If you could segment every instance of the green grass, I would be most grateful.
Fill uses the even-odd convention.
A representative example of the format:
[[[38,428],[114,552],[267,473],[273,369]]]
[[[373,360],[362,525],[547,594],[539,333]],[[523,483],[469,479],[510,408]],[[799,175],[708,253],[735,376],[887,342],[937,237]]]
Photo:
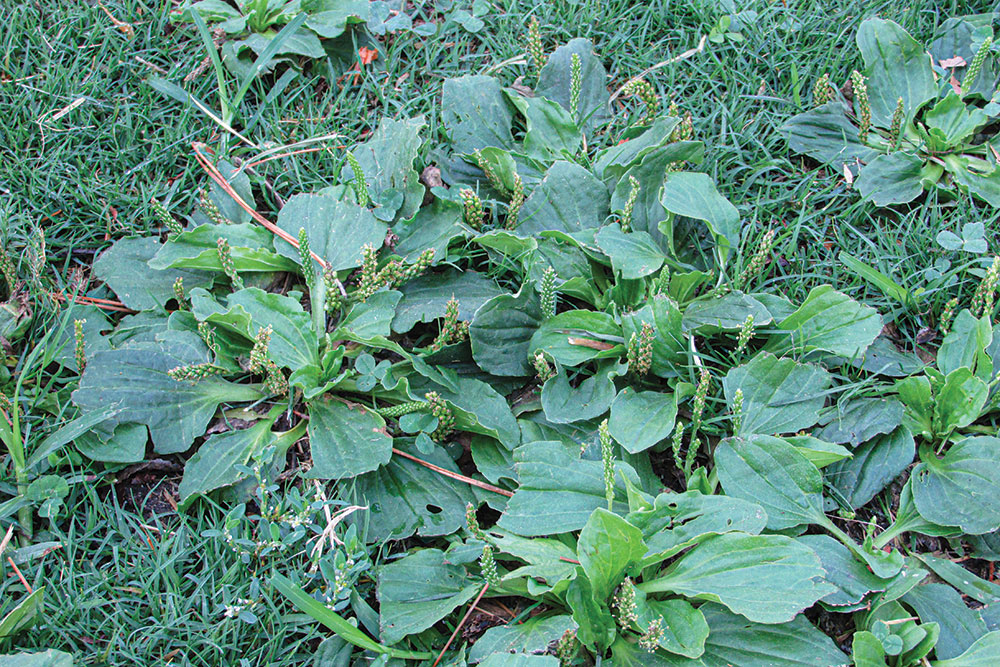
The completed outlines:
[[[779,229],[779,255],[768,283],[797,299],[815,285],[830,282],[881,311],[910,348],[922,328],[933,327],[945,301],[956,295],[971,296],[978,278],[964,271],[916,305],[902,305],[855,276],[836,260],[841,250],[856,256],[912,290],[928,284],[927,270],[939,259],[956,266],[984,263],[985,259],[943,251],[933,240],[939,231],[977,220],[994,229],[999,214],[961,197],[947,202],[932,195],[911,208],[875,210],[846,188],[842,177],[790,153],[777,128],[807,103],[812,82],[826,71],[839,83],[861,64],[852,40],[860,20],[874,14],[895,20],[924,42],[947,17],[992,10],[993,2],[857,2],[853,0],[763,1],[751,4],[758,14],[743,30],[744,41],[709,44],[700,53],[658,69],[649,77],[660,93],[694,115],[696,137],[707,142],[705,169],[742,214],[749,248],[767,226]],[[181,81],[206,55],[192,28],[169,24],[169,1],[114,0],[103,3],[109,13],[135,29],[130,40],[98,5],[64,0],[43,5],[24,3],[0,10],[6,29],[0,39],[0,236],[18,256],[37,227],[44,229],[51,263],[60,277],[89,261],[112,240],[157,229],[147,206],[151,197],[168,201],[175,213],[189,212],[197,189],[207,183],[190,154],[192,140],[216,144],[222,130],[201,112],[161,96],[144,81],[154,73],[141,59],[162,68],[165,77],[213,106],[216,82],[211,69],[187,84]],[[199,535],[219,522],[219,510],[204,506],[146,536],[138,524],[147,522],[115,503],[102,476],[93,483],[74,484],[67,518],[47,528],[63,548],[23,568],[32,586],[46,586],[45,618],[38,630],[19,636],[17,648],[58,647],[78,653],[83,664],[157,664],[196,665],[307,665],[320,632],[302,617],[285,618],[271,605],[256,626],[221,617],[225,598],[247,597],[252,576],[217,540]],[[434,40],[403,34],[384,40],[378,62],[363,70],[358,85],[337,86],[323,67],[294,81],[277,99],[261,108],[270,78],[255,83],[236,124],[260,110],[261,120],[247,135],[259,145],[281,146],[329,133],[344,137],[330,145],[353,143],[384,116],[426,115],[431,139],[442,137],[437,103],[443,78],[481,71],[521,55],[528,16],[538,16],[547,48],[577,36],[591,38],[609,69],[614,89],[640,72],[697,45],[722,14],[722,1],[536,3],[496,0],[483,31],[474,36],[457,28]],[[329,185],[343,162],[342,150],[335,148],[268,162],[257,170],[283,198]],[[0,601],[19,598],[24,590],[14,577],[0,581]],[[499,70],[509,84],[527,70],[522,64],[507,64]],[[250,160],[257,151],[237,147],[232,155]],[[10,472],[2,467],[0,489],[7,496]],[[273,215],[273,202],[259,202],[263,213]]]

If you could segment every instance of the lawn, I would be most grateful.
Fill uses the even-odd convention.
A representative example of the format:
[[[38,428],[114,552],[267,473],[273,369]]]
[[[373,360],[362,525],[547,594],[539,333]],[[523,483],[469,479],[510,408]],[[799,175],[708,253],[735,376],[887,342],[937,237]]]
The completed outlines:
[[[943,180],[905,203],[879,206],[862,193],[867,173],[824,164],[790,148],[786,123],[815,106],[813,84],[828,73],[853,118],[857,89],[841,85],[866,67],[854,38],[872,17],[896,23],[924,46],[948,32],[951,19],[995,11],[994,2],[854,2],[850,0],[485,2],[325,2],[369,19],[312,19],[301,30],[326,40],[323,58],[289,53],[257,76],[246,74],[260,43],[238,54],[238,37],[183,19],[178,1],[59,2],[0,8],[0,238],[13,280],[0,280],[0,540],[0,654],[62,650],[76,662],[0,658],[1,665],[600,665],[1000,665],[1000,584],[992,578],[1000,550],[997,330],[993,322],[998,209]],[[661,108],[651,124],[627,81],[648,80]],[[536,20],[547,66],[529,55]],[[976,137],[996,134],[996,109]],[[607,157],[648,143],[642,156]]]

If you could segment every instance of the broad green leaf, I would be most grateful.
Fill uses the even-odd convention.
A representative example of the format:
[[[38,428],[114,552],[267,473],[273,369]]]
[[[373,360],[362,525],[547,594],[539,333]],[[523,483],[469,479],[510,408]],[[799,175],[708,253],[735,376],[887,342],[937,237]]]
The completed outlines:
[[[792,351],[808,352],[814,350],[821,350],[849,358],[860,356],[880,333],[883,325],[881,316],[873,308],[860,304],[841,292],[835,291],[830,285],[822,285],[811,290],[804,303],[792,314],[777,324],[777,328],[787,333],[774,335],[769,338],[766,349],[777,354]]]
[[[728,665],[744,667],[839,667],[848,663],[849,658],[840,651],[831,639],[817,629],[801,615],[788,623],[763,625],[749,622],[718,605],[706,604],[700,608],[711,629],[702,660],[705,667]]]
[[[590,582],[594,597],[599,600],[607,599],[621,582],[626,572],[642,558],[646,551],[641,531],[619,516],[603,508],[596,508],[581,531],[577,545],[577,557]]]
[[[988,317],[974,318],[968,310],[962,310],[956,317],[951,329],[944,338],[937,352],[937,367],[940,372],[946,375],[963,366],[971,370],[978,371],[981,366],[989,366],[989,372],[984,374],[977,372],[977,376],[986,379],[991,379],[992,363],[985,356],[993,340],[992,326]]]
[[[769,436],[729,437],[718,444],[714,454],[716,475],[728,495],[754,502],[767,512],[767,527],[772,530],[780,530],[814,522],[823,515],[822,476],[818,469],[794,447],[783,440]]]
[[[968,160],[953,155],[948,158],[949,172],[962,191],[967,191],[994,207],[1000,207],[1000,169],[995,168],[988,174],[983,174],[968,167]]]
[[[751,296],[737,291],[732,291],[720,296],[709,295],[698,299],[688,304],[684,310],[683,319],[684,331],[690,333],[710,334],[722,330],[740,330],[748,316],[752,316],[754,326],[758,327],[772,323],[772,318],[765,306]]]
[[[644,157],[659,148],[669,144],[671,131],[681,122],[680,118],[673,116],[660,116],[654,120],[653,124],[638,136],[607,147],[599,152],[594,163],[594,173],[610,186],[622,179],[627,171],[640,163]]]
[[[596,418],[608,411],[615,397],[615,386],[608,372],[599,372],[585,379],[578,386],[572,387],[565,371],[561,370],[543,385],[541,393],[541,404],[547,419],[552,422],[563,424]]]
[[[470,576],[463,567],[450,564],[446,561],[444,552],[437,549],[422,549],[414,552],[401,559],[384,565],[379,572],[377,594],[380,605],[379,620],[382,641],[390,645],[398,642],[406,636],[427,629],[475,596],[482,584]]]
[[[141,461],[145,458],[147,444],[149,437],[146,425],[142,424],[125,423],[116,425],[111,434],[98,433],[96,430],[82,435],[75,439],[74,443],[79,452],[91,460],[112,463],[135,463]]]
[[[634,454],[649,448],[668,437],[673,430],[677,411],[676,401],[673,394],[649,391],[637,392],[631,387],[625,387],[619,392],[611,406],[608,426],[612,437],[628,451]]]
[[[659,621],[664,631],[658,642],[659,647],[671,653],[694,658],[699,657],[704,651],[705,641],[709,634],[709,628],[702,613],[685,599],[651,600],[641,591],[635,590],[636,618],[631,624],[632,629],[641,634],[653,623]]]
[[[827,482],[837,489],[852,507],[859,508],[866,504],[908,468],[913,461],[915,450],[914,435],[904,426],[900,426],[889,434],[878,436],[866,442],[855,450],[852,458],[842,460],[827,467],[824,472]]]
[[[875,124],[886,128],[890,127],[899,97],[903,99],[906,120],[912,119],[922,105],[936,96],[938,91],[932,64],[924,48],[896,23],[878,18],[869,18],[861,23],[855,39],[865,62],[872,119]]]
[[[877,398],[861,398],[852,400],[841,410],[838,405],[838,410],[833,420],[828,422],[816,435],[821,439],[838,444],[845,443],[856,446],[878,435],[890,433],[902,423],[903,405],[895,399]]]
[[[585,646],[598,653],[603,653],[614,640],[616,633],[616,624],[606,604],[595,596],[590,583],[581,568],[577,568],[577,576],[570,582],[566,592],[566,601],[572,612],[573,619],[578,626],[577,639]]]
[[[570,111],[572,57],[574,53],[579,56],[581,67],[580,89],[578,107],[574,118],[579,126],[587,130],[588,135],[596,128],[604,124],[610,117],[607,73],[599,58],[594,53],[594,48],[591,40],[576,38],[571,40],[565,45],[559,47],[551,54],[542,70],[535,88],[535,95],[557,102],[564,108]]]
[[[305,25],[320,37],[327,39],[335,38],[343,34],[349,24],[362,23],[367,22],[370,17],[369,8],[369,3],[364,0],[302,0],[301,9],[309,15]]]
[[[728,254],[729,249],[738,247],[740,239],[739,213],[736,208],[718,192],[715,182],[707,174],[688,172],[672,172],[667,175],[660,193],[660,201],[664,208],[671,213],[704,221],[714,235],[723,261]]]
[[[385,421],[380,415],[361,406],[333,398],[319,398],[308,403],[309,420],[308,429],[311,456],[314,464],[307,476],[317,479],[339,479],[351,477],[374,470],[387,463],[392,455],[393,439],[386,431]]]
[[[395,309],[402,296],[400,292],[393,290],[377,292],[364,301],[355,304],[339,323],[337,330],[340,335],[347,337],[358,342],[365,342],[387,337],[391,334],[390,328],[395,314]]]
[[[879,639],[873,634],[867,631],[855,632],[852,641],[852,658],[856,667],[886,667],[884,647]]]
[[[458,203],[435,197],[430,205],[421,207],[411,219],[400,220],[393,228],[393,232],[399,238],[394,251],[409,262],[414,262],[427,248],[434,248],[434,264],[446,259],[448,247],[453,239],[471,236],[471,231],[463,225],[463,209]]]
[[[878,207],[911,202],[923,192],[922,177],[923,162],[919,157],[903,152],[896,152],[876,157],[863,168],[857,180],[856,187],[863,198],[873,201]]]
[[[956,588],[962,593],[983,604],[993,606],[1000,601],[1000,585],[980,578],[961,565],[950,560],[933,556],[929,554],[914,554],[923,564],[927,566],[939,577]]]
[[[441,113],[444,124],[450,136],[452,150],[457,153],[470,154],[476,150],[491,146],[507,149],[514,148],[511,130],[513,115],[499,83],[492,77],[480,75],[468,75],[463,77],[446,79],[442,88]]]
[[[938,583],[929,583],[915,587],[902,597],[900,601],[913,608],[922,623],[937,623],[942,630],[935,648],[935,655],[940,659],[948,659],[957,657],[969,649],[976,640],[987,633],[986,625],[978,615],[966,605],[959,593],[949,585]]]
[[[766,434],[795,432],[812,426],[819,420],[819,412],[826,400],[826,391],[832,381],[831,375],[818,366],[800,363],[790,359],[779,359],[767,353],[759,353],[748,363],[731,369],[723,379],[724,394],[731,411],[735,393],[740,388],[743,393],[743,417],[740,434],[757,433]]]
[[[359,529],[367,527],[367,539],[371,544],[390,539],[403,539],[413,535],[432,536],[452,534],[465,524],[465,506],[476,499],[468,484],[451,479],[396,453],[388,464],[352,480],[354,491],[352,502],[370,507],[366,515],[354,519],[360,524]],[[439,446],[427,455],[396,439],[395,444],[397,448],[435,466],[458,473],[458,468],[450,457]]]
[[[252,341],[261,328],[272,327],[268,352],[270,357],[280,366],[296,370],[308,366],[317,366],[319,362],[317,337],[312,328],[311,318],[298,301],[288,296],[267,292],[255,287],[249,287],[229,295],[225,307],[218,303],[213,296],[202,290],[193,290],[191,294],[191,309],[198,321],[206,321],[244,336]]]
[[[310,250],[324,259],[333,271],[358,267],[362,262],[362,249],[367,244],[380,249],[385,238],[387,226],[376,218],[369,210],[345,201],[341,201],[331,195],[310,193],[292,196],[278,214],[277,225],[297,240],[300,229],[305,229],[309,242]],[[300,259],[299,250],[278,238],[275,243],[279,253],[298,263]],[[313,260],[312,268],[314,272],[320,272],[320,266]],[[366,172],[368,179],[372,178],[373,174]]]
[[[180,277],[186,289],[211,286],[213,278],[209,273],[184,269],[154,270],[146,263],[155,256],[162,246],[155,237],[137,238],[121,239],[101,254],[93,264],[94,276],[108,285],[128,308],[139,310],[163,308],[168,301],[174,299],[173,283]]]
[[[528,588],[529,592],[536,591],[538,595],[546,592],[560,583],[576,576],[577,567],[574,563],[576,556],[576,551],[557,539],[545,538],[524,538],[494,529],[491,533],[491,537],[501,554],[507,554],[527,564],[513,569],[502,578],[505,582],[529,576]],[[509,561],[505,556],[499,556],[500,560]],[[548,589],[543,588],[542,583],[546,584]]]
[[[0,663],[5,667],[73,667],[74,660],[71,654],[53,649],[49,649],[42,652],[30,653],[19,653],[12,655],[4,655],[0,656]]]
[[[822,581],[824,574],[819,559],[812,550],[790,538],[779,535],[749,535],[741,533],[728,533],[709,538],[673,563],[656,578],[641,584],[637,587],[647,593],[670,592],[693,598],[717,602],[752,621],[762,623],[785,623],[832,591],[834,587]]]
[[[940,100],[923,115],[923,119],[932,138],[940,142],[940,148],[952,148],[964,142],[972,134],[989,121],[989,116],[980,109],[973,106],[967,107],[959,95],[952,90],[947,96]]]
[[[912,471],[911,480],[913,499],[921,516],[928,521],[943,526],[958,526],[967,534],[983,534],[996,530],[1000,522],[1000,438],[982,436],[967,438],[951,446],[941,459],[922,448],[921,461]]]
[[[981,637],[961,655],[947,660],[936,660],[931,662],[931,667],[993,667],[1000,658],[1000,631],[995,630],[986,634]]]
[[[593,359],[622,355],[620,345],[601,350],[578,342],[581,340],[598,344],[616,342],[622,337],[622,329],[608,313],[588,310],[568,310],[546,319],[532,336],[529,348],[530,352],[543,351],[564,366],[576,366]]]
[[[232,484],[242,479],[243,475],[235,467],[246,465],[251,456],[264,450],[278,436],[270,431],[274,421],[270,419],[262,419],[251,427],[240,430],[233,430],[209,436],[194,455],[185,463],[183,476],[178,488],[181,502],[196,494],[206,493],[215,489]]]
[[[650,235],[643,231],[623,232],[616,222],[601,228],[595,238],[597,244],[610,258],[614,271],[625,279],[638,279],[658,271],[665,261],[665,257]]]
[[[978,377],[967,367],[961,367],[947,374],[943,386],[937,391],[936,402],[934,408],[934,421],[936,430],[940,433],[947,433],[956,428],[964,428],[978,419],[989,397],[989,389],[986,383]]]
[[[386,212],[379,219],[399,220],[412,218],[420,206],[425,191],[414,168],[414,162],[422,144],[419,134],[425,123],[423,117],[399,120],[383,117],[377,128],[366,142],[356,145],[351,149],[361,166],[369,186],[370,195],[378,202],[387,196],[399,197],[399,207]],[[341,176],[342,183],[350,181],[354,176],[350,166],[345,164]]]
[[[167,241],[148,262],[149,267],[159,270],[174,268],[221,272],[222,268],[217,245],[219,238],[225,238],[229,243],[234,266],[238,272],[296,271],[297,263],[275,253],[272,247],[274,237],[271,232],[256,224],[243,223],[239,224],[205,224],[190,228]]]
[[[859,366],[870,373],[885,375],[891,377],[904,377],[920,371],[926,365],[916,354],[900,351],[887,337],[880,335],[865,352],[862,359],[853,361],[854,366]]]
[[[514,232],[522,236],[535,236],[545,231],[559,231],[569,233],[601,227],[609,209],[609,193],[605,186],[583,167],[566,161],[557,161],[548,170],[522,206],[519,217],[519,223]]]
[[[527,129],[523,141],[524,151],[529,157],[547,161],[577,154],[582,144],[583,134],[567,110],[557,103],[542,97],[525,97],[507,90],[508,97],[524,116]]]
[[[714,535],[738,531],[750,534],[759,534],[766,526],[767,516],[761,506],[732,496],[720,495],[704,495],[696,491],[688,491],[684,493],[666,493],[658,495],[652,508],[629,513],[626,520],[640,528],[648,548],[643,561],[643,566],[662,561],[697,543]]]
[[[0,621],[0,639],[9,639],[19,632],[34,624],[43,607],[45,587],[38,587],[15,605]]]
[[[530,617],[517,624],[509,624],[490,628],[478,639],[469,651],[469,663],[479,662],[493,654],[502,654],[508,658],[510,653],[525,654],[544,652],[552,642],[558,641],[566,631],[575,629],[576,625],[569,615],[545,616]]]
[[[495,375],[506,376],[527,376],[533,373],[529,358],[531,337],[542,321],[542,315],[537,292],[530,286],[524,286],[516,295],[504,294],[492,298],[478,309],[470,325],[469,335],[473,357],[481,369]]]
[[[852,456],[851,451],[842,446],[827,442],[816,437],[805,435],[807,436],[784,436],[783,439],[794,446],[811,462],[820,469]]]
[[[861,143],[858,138],[858,129],[847,117],[844,105],[837,100],[792,117],[780,128],[787,137],[792,151],[808,155],[819,161],[836,167],[838,171],[844,164],[854,164],[858,161],[867,164],[879,156],[880,152]]]
[[[870,592],[881,592],[887,589],[888,580],[882,579],[873,574],[865,564],[855,558],[848,548],[833,538],[823,534],[812,534],[799,537],[797,541],[809,547],[817,554],[826,573],[824,579],[837,589],[822,598],[821,602],[837,611],[842,611],[836,608],[850,608],[843,611],[853,610]]]
[[[195,382],[173,380],[166,373],[174,368],[208,362],[207,351],[196,335],[185,332],[171,332],[161,336],[159,341],[128,343],[120,348],[97,353],[88,364],[79,387],[73,394],[73,400],[86,413],[117,404],[122,409],[114,419],[116,423],[134,422],[147,425],[157,453],[166,454],[182,452],[189,448],[195,438],[202,435],[219,404],[256,400],[264,397],[254,386],[232,383],[212,376]]]
[[[607,507],[602,462],[579,459],[579,445],[550,441],[540,441],[521,445],[514,453],[520,485],[510,500],[498,523],[500,527],[520,535],[531,536],[563,533],[581,529],[596,508]],[[618,486],[616,477],[616,491],[615,512],[625,512],[627,508],[624,489]],[[544,506],[544,513],[538,510]]]
[[[397,333],[406,333],[419,322],[427,323],[444,316],[448,300],[455,298],[458,302],[459,320],[470,321],[478,308],[490,299],[504,292],[494,281],[475,271],[459,271],[450,269],[442,273],[420,276],[408,282],[399,288],[402,296],[392,321],[392,330]]]

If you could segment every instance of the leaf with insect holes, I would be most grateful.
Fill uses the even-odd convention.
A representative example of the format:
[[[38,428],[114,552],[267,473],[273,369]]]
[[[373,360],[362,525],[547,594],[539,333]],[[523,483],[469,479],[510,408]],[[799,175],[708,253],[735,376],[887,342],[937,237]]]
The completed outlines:
[[[643,567],[660,562],[714,535],[737,531],[750,534],[758,534],[764,530],[768,517],[760,505],[731,496],[721,495],[704,495],[696,491],[688,491],[683,493],[664,493],[657,496],[652,507],[631,512],[626,517],[630,523],[641,529],[648,548],[642,563]]]
[[[369,544],[389,539],[404,539],[413,535],[432,536],[452,534],[465,524],[465,507],[476,499],[468,483],[452,479],[396,453],[387,464],[351,480],[358,503],[369,507],[368,511],[347,520],[364,530]],[[459,474],[458,467],[449,455],[440,447],[435,446],[430,453],[422,453],[409,443],[413,439],[395,438],[395,447],[424,461],[453,473]]]

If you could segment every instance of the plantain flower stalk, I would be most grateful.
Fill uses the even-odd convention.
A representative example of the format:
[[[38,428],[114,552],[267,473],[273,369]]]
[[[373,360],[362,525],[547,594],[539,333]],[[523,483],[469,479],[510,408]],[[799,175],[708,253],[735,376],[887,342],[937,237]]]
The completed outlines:
[[[991,48],[993,39],[991,35],[986,38],[984,42],[976,53],[963,78],[961,88],[963,94],[968,92],[971,88],[983,67],[986,58]]]
[[[575,119],[579,116],[579,102],[582,86],[582,69],[581,60],[579,54],[574,53],[571,57],[570,101],[570,116]]]
[[[866,78],[856,70],[852,72],[851,77],[855,102],[855,107],[857,111],[859,130],[859,141],[864,144],[867,142],[871,126],[871,111]]]
[[[539,23],[536,16],[532,16],[529,22],[527,36],[527,50],[526,57],[534,75],[538,77],[547,60],[543,46]]]
[[[358,204],[363,207],[367,207],[371,200],[365,175],[359,162],[355,156],[350,151],[346,151],[346,158],[354,176],[352,184]]]

